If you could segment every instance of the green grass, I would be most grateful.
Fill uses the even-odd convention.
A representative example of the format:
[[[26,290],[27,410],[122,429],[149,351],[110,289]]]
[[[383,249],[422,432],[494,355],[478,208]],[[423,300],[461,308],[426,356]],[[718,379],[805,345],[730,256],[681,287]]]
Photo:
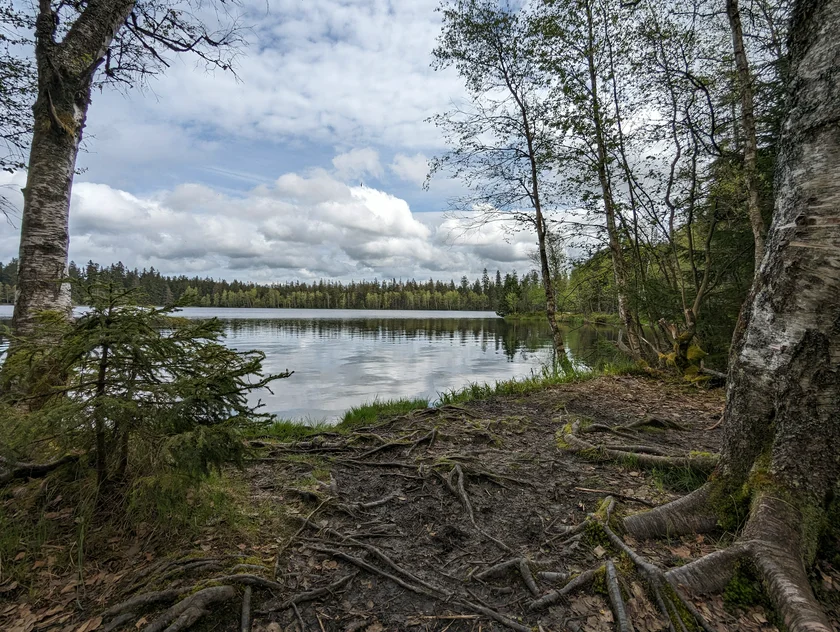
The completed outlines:
[[[322,421],[307,423],[298,421],[282,420],[276,420],[266,427],[259,426],[254,432],[252,436],[268,437],[280,440],[289,441],[303,440],[313,435],[323,432],[328,432],[335,428],[331,425]]]
[[[532,372],[530,377],[498,381],[493,384],[471,383],[465,387],[440,393],[436,405],[445,405],[458,404],[500,396],[514,396],[528,394],[552,386],[584,381],[607,375],[627,375],[641,372],[636,365],[629,364],[609,364],[598,370],[574,371],[568,374],[556,373],[544,368],[541,373]]]
[[[412,410],[428,408],[430,404],[428,399],[422,398],[403,398],[399,399],[379,400],[353,407],[344,413],[341,419],[336,425],[323,421],[296,421],[277,419],[267,426],[257,425],[249,435],[251,438],[264,437],[285,441],[292,441],[303,440],[314,435],[326,432],[345,432],[361,426],[370,425],[386,417],[406,414]]]
[[[429,408],[430,404],[429,400],[424,398],[402,398],[381,401],[379,400],[353,407],[345,413],[336,428],[340,430],[346,430],[374,423],[383,417],[407,414],[413,410]]]

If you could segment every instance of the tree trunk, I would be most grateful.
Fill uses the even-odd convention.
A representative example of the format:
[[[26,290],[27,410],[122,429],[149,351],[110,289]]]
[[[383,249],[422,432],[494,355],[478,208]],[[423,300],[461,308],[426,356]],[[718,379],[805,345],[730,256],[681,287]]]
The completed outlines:
[[[36,314],[44,310],[58,310],[70,315],[70,287],[61,281],[67,276],[69,238],[68,223],[71,190],[77,155],[91,95],[93,77],[116,33],[134,7],[133,0],[112,1],[92,0],[73,24],[62,42],[55,41],[57,19],[47,0],[41,0],[36,26],[36,43],[35,52],[38,75],[38,97],[33,108],[34,128],[24,200],[19,259],[19,278],[12,326],[18,335],[30,335],[36,332]]]
[[[587,58],[590,84],[591,111],[597,151],[597,171],[602,193],[608,238],[612,261],[617,294],[619,319],[627,333],[630,352],[636,358],[642,358],[641,336],[635,325],[635,318],[630,304],[627,265],[622,248],[616,218],[616,211],[607,166],[608,154],[602,120],[601,106],[598,94],[598,81],[594,55],[595,46],[593,16],[590,2],[586,2],[588,37]]]
[[[546,298],[546,312],[552,335],[556,363],[565,371],[571,370],[571,364],[566,353],[562,332],[557,321],[556,312],[556,294],[547,255],[547,230],[541,208],[536,207],[536,216],[539,256],[541,268],[541,276]]]
[[[728,383],[721,460],[709,483],[686,499],[625,520],[629,533],[646,536],[697,529],[710,514],[725,518],[732,497],[750,501],[750,513],[741,540],[791,632],[832,630],[811,591],[804,568],[813,561],[823,519],[840,481],[840,193],[840,37],[840,0],[800,0],[795,6],[790,40],[791,62],[789,108],[777,163],[775,212],[765,255],[743,315],[744,329],[737,336]],[[719,563],[702,558],[682,572],[703,577],[722,576]]]
[[[765,250],[766,229],[759,205],[759,195],[756,171],[757,151],[757,137],[754,111],[752,79],[748,59],[746,54],[738,0],[727,0],[726,5],[732,38],[740,92],[741,110],[741,125],[744,136],[744,174],[747,196],[748,214],[754,237],[755,275],[758,273]]]

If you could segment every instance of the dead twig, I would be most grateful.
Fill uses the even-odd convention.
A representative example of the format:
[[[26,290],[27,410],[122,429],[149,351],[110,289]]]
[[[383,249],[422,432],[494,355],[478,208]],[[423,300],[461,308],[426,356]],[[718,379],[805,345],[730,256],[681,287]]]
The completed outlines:
[[[651,507],[656,506],[655,503],[636,497],[600,489],[594,489],[579,487],[575,487],[574,489],[581,492],[588,493],[603,494],[638,503]]]

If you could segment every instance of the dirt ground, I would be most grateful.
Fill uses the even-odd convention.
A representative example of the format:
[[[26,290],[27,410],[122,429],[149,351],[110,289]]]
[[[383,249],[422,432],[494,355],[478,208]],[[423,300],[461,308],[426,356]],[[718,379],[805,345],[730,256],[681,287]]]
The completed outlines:
[[[179,630],[175,616],[156,628],[154,623],[170,604],[203,588],[215,588],[222,597],[205,607],[194,627],[203,630],[240,630],[243,597],[247,593],[252,630],[265,632],[422,630],[444,632],[525,629],[548,632],[616,630],[616,624],[601,574],[578,590],[556,594],[572,577],[614,561],[628,614],[636,631],[667,630],[668,626],[632,563],[594,528],[576,530],[609,494],[617,501],[615,512],[633,513],[674,499],[700,481],[686,472],[643,470],[630,463],[597,462],[558,447],[557,434],[570,421],[585,419],[614,427],[652,418],[675,423],[679,428],[639,430],[639,442],[671,455],[717,451],[722,430],[713,427],[722,413],[724,393],[637,377],[604,377],[532,393],[421,411],[347,434],[326,434],[290,445],[267,439],[257,442],[258,456],[243,474],[255,505],[277,507],[285,515],[284,526],[240,545],[215,541],[210,528],[186,555],[165,557],[145,550],[143,543],[103,564],[82,601],[65,576],[52,575],[34,603],[29,592],[0,583],[0,629],[21,632],[36,630]],[[775,630],[773,613],[758,603],[743,605],[716,595],[693,597],[693,603],[714,630]],[[731,533],[663,541],[625,543],[663,570],[687,562],[728,544]],[[840,611],[840,570],[822,562],[812,576],[817,593],[836,622]],[[167,597],[103,614],[104,610],[133,596],[170,589]],[[628,436],[598,440],[629,443]]]

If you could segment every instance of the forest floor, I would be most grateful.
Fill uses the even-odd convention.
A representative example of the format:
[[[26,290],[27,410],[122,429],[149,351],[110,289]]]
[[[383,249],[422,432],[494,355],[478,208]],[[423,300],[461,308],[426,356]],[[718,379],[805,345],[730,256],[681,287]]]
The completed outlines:
[[[703,480],[685,470],[644,470],[631,463],[597,462],[559,447],[556,434],[571,421],[585,419],[616,427],[653,419],[673,427],[662,429],[650,424],[622,437],[609,435],[608,443],[642,443],[664,453],[717,452],[721,428],[710,429],[721,417],[724,392],[630,376],[599,378],[552,387],[523,396],[509,396],[414,412],[350,432],[324,433],[292,443],[265,437],[255,442],[259,454],[238,477],[255,525],[246,536],[221,535],[217,526],[207,526],[190,543],[162,542],[151,534],[113,539],[86,563],[84,576],[59,569],[43,554],[27,553],[33,581],[0,579],[0,629],[13,631],[178,630],[196,614],[195,630],[240,630],[244,596],[251,627],[255,632],[416,630],[445,632],[507,630],[608,632],[617,629],[602,570],[579,589],[559,593],[570,578],[614,561],[627,612],[637,632],[667,630],[668,625],[631,562],[587,519],[610,494],[617,502],[616,513],[633,513],[674,499]],[[691,600],[712,628],[721,631],[778,630],[758,591],[744,575],[725,595],[698,596]],[[728,544],[733,534],[644,542],[623,538],[635,551],[663,569],[681,565]],[[814,588],[834,621],[840,621],[840,569],[821,561],[812,573]],[[194,598],[191,608],[168,607]]]

